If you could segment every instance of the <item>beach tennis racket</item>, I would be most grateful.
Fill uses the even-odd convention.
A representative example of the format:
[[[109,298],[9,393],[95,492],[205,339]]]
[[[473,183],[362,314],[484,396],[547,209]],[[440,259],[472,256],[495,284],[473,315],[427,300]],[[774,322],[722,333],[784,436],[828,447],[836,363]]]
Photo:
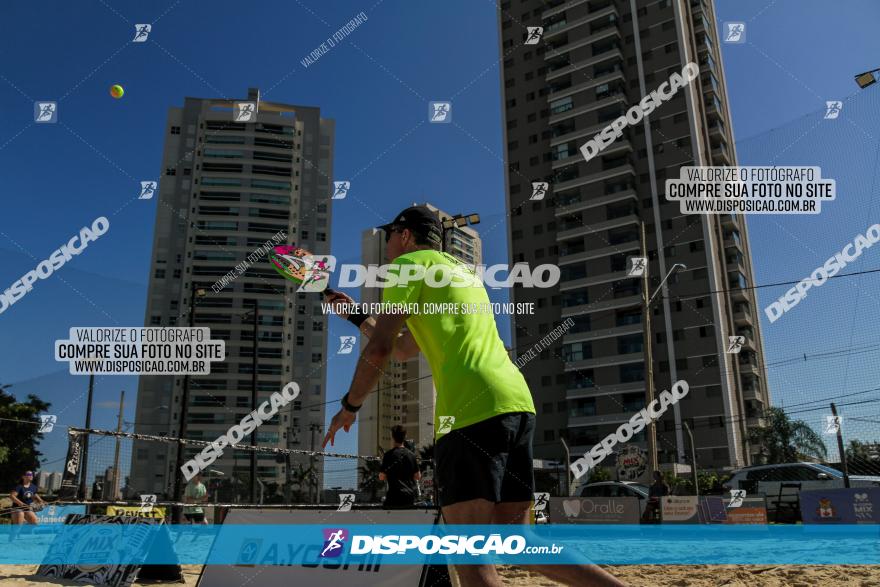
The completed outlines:
[[[300,286],[300,291],[320,291],[326,296],[336,294],[335,290],[326,287],[320,288],[321,281],[329,282],[330,268],[323,262],[317,259],[315,255],[303,248],[290,245],[280,245],[274,247],[268,254],[269,260],[275,270],[283,277]],[[311,289],[302,289],[310,284],[315,286]]]

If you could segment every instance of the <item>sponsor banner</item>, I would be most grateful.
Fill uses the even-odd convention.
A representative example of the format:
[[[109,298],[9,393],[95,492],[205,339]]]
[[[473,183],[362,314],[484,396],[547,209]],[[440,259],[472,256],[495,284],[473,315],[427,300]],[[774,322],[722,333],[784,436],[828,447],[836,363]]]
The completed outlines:
[[[49,524],[63,524],[68,514],[85,515],[86,509],[84,505],[70,505],[66,506],[46,505],[43,509],[36,513],[38,524],[42,525]]]
[[[663,523],[687,523],[691,524],[706,523],[724,523],[727,519],[727,514],[723,500],[720,496],[666,496],[661,498],[661,518]]]
[[[154,520],[128,517],[76,516],[90,520],[83,525],[46,525],[44,534],[20,532],[20,528],[0,527],[0,564],[41,564],[95,568],[103,566],[200,564],[217,565],[229,576],[251,575],[255,571],[287,573],[311,572],[314,576],[385,577],[386,567],[397,568],[435,564],[699,564],[850,564],[880,564],[876,524],[745,525],[709,524],[610,524],[585,526],[581,524],[503,525],[363,524],[334,524],[346,515],[361,513],[364,520],[401,521],[400,517],[387,515],[381,510],[357,510],[338,512],[334,508],[314,511],[288,510],[286,520],[304,516],[312,524],[165,525]],[[548,546],[556,551],[525,551]],[[310,581],[299,581],[298,585],[324,585]],[[322,520],[309,515],[320,511],[325,516]],[[267,520],[282,516],[274,509]],[[285,584],[273,577],[268,584]],[[456,554],[440,554],[451,548]],[[418,510],[398,510],[408,514]]]
[[[550,521],[554,524],[638,524],[640,509],[638,498],[630,497],[605,498],[601,497],[589,498],[564,498],[552,497],[550,501]]]
[[[63,472],[61,486],[58,492],[58,498],[61,500],[77,500],[79,489],[77,482],[79,471],[84,437],[82,433],[72,431],[68,430],[68,450],[65,462],[65,468]]]
[[[437,512],[429,510],[355,510],[341,511],[329,509],[308,511],[248,510],[232,510],[225,519],[221,534],[232,539],[228,541],[232,548],[223,562],[235,561],[233,565],[221,564],[205,566],[197,587],[238,587],[257,579],[256,583],[267,585],[306,585],[317,587],[338,587],[340,582],[365,586],[396,585],[419,585],[426,561],[422,559],[411,565],[387,564],[386,555],[368,553],[359,555],[351,553],[351,527],[361,524],[417,524],[433,526],[437,518]],[[300,540],[297,535],[279,536],[266,532],[265,525],[281,524],[321,524],[319,533],[310,533],[312,540]],[[212,559],[220,553],[212,552]],[[397,533],[402,531],[397,525]]]
[[[803,524],[875,524],[880,523],[880,487],[870,487],[868,488],[843,488],[823,490],[805,490],[800,492],[800,502]]]
[[[155,506],[147,508],[136,506],[113,506],[107,506],[107,516],[123,516],[153,519],[164,519],[166,515],[166,508],[159,506]]]
[[[726,508],[726,523],[731,524],[767,524],[768,522],[766,503],[764,498],[751,497],[753,498],[743,498],[742,503],[739,507],[730,507],[730,499],[724,499],[724,504]]]
[[[152,556],[167,559],[174,558],[165,526],[152,520],[129,517],[117,517],[90,515],[71,515],[65,524],[58,526],[37,571],[37,576],[110,587],[130,587],[137,576],[145,560]],[[182,581],[182,574],[176,560],[169,560],[153,577]],[[149,579],[141,574],[141,579]]]

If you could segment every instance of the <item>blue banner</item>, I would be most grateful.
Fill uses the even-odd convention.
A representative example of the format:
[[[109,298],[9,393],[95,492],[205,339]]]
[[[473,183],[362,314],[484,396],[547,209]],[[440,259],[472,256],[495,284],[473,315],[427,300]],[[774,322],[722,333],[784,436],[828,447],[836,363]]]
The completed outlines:
[[[869,487],[867,488],[843,488],[819,490],[805,490],[800,492],[800,502],[803,524],[875,524],[880,523],[880,487]]]
[[[554,524],[531,526],[501,525],[434,526],[430,525],[226,525],[222,526],[85,524],[46,526],[47,533],[35,533],[23,526],[0,527],[0,539],[6,546],[0,552],[0,564],[40,564],[55,541],[66,544],[60,559],[52,564],[193,564],[317,566],[447,563],[457,564],[496,563],[524,565],[535,564],[790,564],[880,564],[880,525],[776,526],[688,525],[586,525]],[[159,549],[144,554],[144,545],[165,543],[169,538],[174,552]]]

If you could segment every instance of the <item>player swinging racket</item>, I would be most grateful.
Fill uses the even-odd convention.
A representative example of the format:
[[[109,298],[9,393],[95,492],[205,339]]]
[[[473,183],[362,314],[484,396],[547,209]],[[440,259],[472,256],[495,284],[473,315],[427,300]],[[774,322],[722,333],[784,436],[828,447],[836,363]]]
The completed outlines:
[[[529,524],[534,488],[531,445],[536,416],[530,391],[522,375],[509,358],[491,313],[460,313],[428,314],[421,312],[411,315],[387,313],[374,318],[361,315],[346,316],[370,339],[358,361],[352,384],[342,400],[342,408],[333,418],[322,446],[333,443],[338,430],[348,431],[356,419],[356,414],[372,390],[391,355],[400,361],[423,351],[430,365],[436,390],[436,405],[434,417],[436,474],[441,510],[446,524]],[[451,274],[461,276],[467,266],[440,250],[442,234],[438,217],[426,206],[414,206],[399,213],[393,222],[381,227],[385,232],[387,257],[393,263],[389,273],[416,275],[415,264],[427,269],[442,264]],[[383,302],[393,304],[489,304],[484,286],[471,278],[467,287],[434,287],[423,278],[383,289]],[[540,565],[532,568],[567,585],[624,585],[596,565]],[[457,572],[464,587],[501,586],[494,564],[457,566]],[[349,296],[334,291],[327,298],[338,307],[354,302]],[[400,334],[405,324],[409,331]]]

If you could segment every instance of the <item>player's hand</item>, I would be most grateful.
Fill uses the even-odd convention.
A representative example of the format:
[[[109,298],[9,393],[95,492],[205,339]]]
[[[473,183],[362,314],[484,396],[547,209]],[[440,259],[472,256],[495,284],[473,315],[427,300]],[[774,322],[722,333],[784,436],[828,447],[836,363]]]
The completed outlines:
[[[334,444],[336,432],[341,428],[347,433],[356,419],[356,414],[343,408],[334,416],[330,423],[329,428],[322,445],[322,449],[327,446],[328,440],[332,447]]]
[[[326,296],[327,302],[331,304],[332,311],[343,319],[348,319],[349,314],[342,310],[349,304],[355,304],[355,301],[348,295],[338,291],[334,291],[333,293]]]

